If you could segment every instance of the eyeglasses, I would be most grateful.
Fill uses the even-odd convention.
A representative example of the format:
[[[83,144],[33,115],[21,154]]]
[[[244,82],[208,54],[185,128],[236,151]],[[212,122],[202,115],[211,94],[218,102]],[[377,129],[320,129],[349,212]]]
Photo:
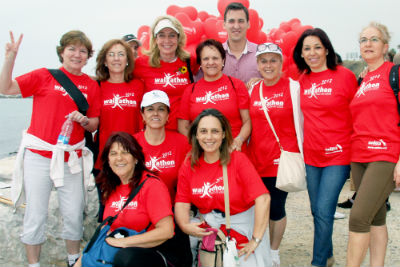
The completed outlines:
[[[257,52],[262,52],[266,50],[268,50],[272,52],[282,52],[281,48],[276,44],[270,43],[268,44],[259,44],[257,47]]]
[[[122,52],[114,53],[116,52],[111,52],[107,53],[107,56],[114,58],[116,56],[120,58],[121,57],[126,57],[126,53]]]
[[[360,38],[359,43],[361,44],[365,44],[369,41],[373,43],[377,43],[381,41],[382,40],[378,37],[374,36],[370,38],[368,38],[364,37]]]

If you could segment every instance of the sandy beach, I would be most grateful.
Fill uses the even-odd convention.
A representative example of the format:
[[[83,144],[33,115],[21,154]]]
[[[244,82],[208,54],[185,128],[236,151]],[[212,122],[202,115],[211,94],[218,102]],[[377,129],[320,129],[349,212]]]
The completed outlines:
[[[289,194],[287,202],[287,211],[288,225],[280,248],[281,266],[310,266],[312,254],[313,232],[313,226],[307,191]],[[0,203],[0,266],[27,266],[23,246],[19,239],[22,228],[23,208],[19,208],[15,214],[12,208],[6,204]],[[63,242],[59,237],[61,221],[58,214],[56,194],[52,194],[50,201],[52,205],[49,211],[48,238],[42,249],[42,257],[41,262],[42,266],[65,266],[66,255]],[[400,192],[393,192],[390,198],[391,209],[387,217],[387,222],[389,234],[389,241],[385,266],[400,266],[400,255],[398,251],[400,244],[400,230],[399,217]],[[333,234],[335,266],[344,266],[345,264],[348,235],[348,218],[350,210],[338,208],[337,211],[344,213],[346,218],[335,221]],[[97,201],[97,194],[93,191],[89,193],[90,201],[88,212],[85,218],[85,231],[83,245],[87,242],[93,232],[96,225]],[[10,182],[11,169],[12,159],[2,159],[0,163],[0,182]],[[343,201],[353,194],[347,181],[340,195],[339,201]],[[10,189],[0,189],[0,194],[7,197]],[[369,266],[369,260],[368,255],[363,266]]]

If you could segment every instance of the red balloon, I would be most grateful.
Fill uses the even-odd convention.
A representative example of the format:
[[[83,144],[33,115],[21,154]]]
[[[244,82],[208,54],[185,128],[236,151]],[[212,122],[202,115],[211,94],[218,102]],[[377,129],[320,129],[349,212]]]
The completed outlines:
[[[291,27],[289,23],[287,22],[282,22],[281,24],[280,22],[280,26],[279,28],[283,30],[285,32],[287,32],[291,30]]]
[[[225,10],[227,5],[233,2],[237,2],[241,3],[248,9],[250,4],[249,0],[218,0],[218,4],[217,5],[220,15],[223,17]]]
[[[149,26],[145,25],[139,27],[137,33],[138,39],[142,42],[142,46],[140,48],[139,53],[140,53],[142,48],[147,49],[149,48],[150,34],[151,34],[150,32],[151,28]]]
[[[298,18],[294,18],[288,21],[289,25],[297,24],[297,23],[301,24],[300,20]]]
[[[268,39],[267,34],[261,31],[259,33],[257,44],[266,43]]]
[[[182,25],[187,38],[187,43],[188,45],[193,43],[197,44],[199,41],[201,36],[202,36],[204,31],[203,24],[201,21],[195,21],[191,20],[189,16],[186,13],[180,12],[175,15],[175,16],[181,23]]]
[[[207,37],[213,39],[217,40],[221,42],[225,42],[227,39],[227,33],[223,25],[223,20],[218,20],[215,18],[208,18],[204,23],[204,31]]]
[[[253,9],[249,9],[249,17],[250,27],[248,30],[246,35],[248,40],[252,42],[257,42],[258,40],[260,30],[259,25],[259,17],[257,11]]]
[[[189,16],[190,19],[192,20],[196,20],[198,15],[196,8],[192,7],[194,6],[181,7],[174,5],[170,5],[167,9],[166,13],[169,15],[173,16],[175,17],[177,13],[184,13]]]
[[[259,27],[261,30],[264,24],[264,22],[262,18],[259,18]]]
[[[211,16],[205,11],[201,11],[199,12],[198,13],[198,19],[199,17],[202,22],[203,22],[208,18]]]

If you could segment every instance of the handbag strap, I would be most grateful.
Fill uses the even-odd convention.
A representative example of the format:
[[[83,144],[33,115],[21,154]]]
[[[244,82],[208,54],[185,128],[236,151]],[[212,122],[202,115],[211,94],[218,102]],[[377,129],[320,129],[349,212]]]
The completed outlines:
[[[259,91],[260,99],[264,113],[270,126],[273,133],[276,139],[280,149],[282,151],[283,149],[280,142],[279,138],[277,135],[274,127],[267,111],[266,102],[263,96],[263,81],[261,81],[260,84]]]
[[[85,116],[89,107],[88,103],[86,99],[82,93],[64,72],[59,69],[48,69],[48,70],[51,74],[57,81],[65,90],[75,102],[78,108],[80,113],[84,114]]]
[[[224,164],[222,167],[223,174],[224,192],[224,198],[225,212],[226,228],[227,232],[227,236],[230,237],[230,231],[231,227],[230,222],[230,211],[229,192],[229,187],[227,171],[227,166]]]
[[[121,212],[133,199],[138,193],[142,187],[143,185],[149,177],[152,177],[157,178],[148,174],[147,173],[147,177],[142,183],[138,184],[140,185],[133,190],[132,190],[127,200],[123,206],[116,215],[112,216],[109,216],[97,227],[95,232],[85,249],[84,252],[85,253],[91,249],[98,237],[102,228],[107,224],[107,225],[111,226]]]

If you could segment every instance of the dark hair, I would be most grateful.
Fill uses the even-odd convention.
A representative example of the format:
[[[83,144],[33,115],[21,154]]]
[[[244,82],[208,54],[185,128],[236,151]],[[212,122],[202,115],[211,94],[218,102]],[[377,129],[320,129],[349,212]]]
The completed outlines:
[[[193,122],[189,130],[189,141],[192,147],[191,154],[191,167],[193,168],[194,165],[196,165],[199,159],[204,152],[199,143],[197,139],[197,132],[199,123],[202,118],[208,116],[212,116],[218,119],[221,125],[222,129],[225,134],[225,136],[220,147],[220,161],[221,165],[228,164],[230,160],[230,154],[229,149],[232,143],[233,143],[233,139],[231,129],[229,122],[226,118],[221,112],[216,109],[209,108],[211,109],[206,109],[201,112],[196,118]]]
[[[225,50],[220,42],[214,39],[207,39],[198,45],[196,49],[196,60],[199,65],[201,65],[201,54],[202,50],[206,47],[214,47],[218,50],[221,55],[223,62],[225,62],[226,54]]]
[[[109,158],[108,158],[111,147],[114,143],[118,143],[127,151],[137,160],[133,176],[129,182],[131,190],[134,190],[138,185],[140,181],[144,171],[152,173],[145,165],[145,157],[142,148],[134,137],[128,133],[124,132],[113,132],[107,141],[101,154],[102,170],[99,175],[96,179],[96,182],[100,184],[100,188],[102,193],[102,202],[104,203],[110,195],[116,188],[121,182],[120,178],[113,172],[109,164]]]
[[[88,60],[93,54],[92,44],[91,42],[87,36],[81,31],[77,30],[73,30],[64,34],[61,38],[59,42],[59,44],[56,48],[57,54],[61,63],[63,63],[63,59],[61,55],[64,51],[66,47],[72,44],[81,44],[85,46],[88,51]]]
[[[328,52],[328,55],[326,56],[327,68],[333,70],[335,70],[337,66],[336,58],[336,54],[327,34],[323,30],[319,28],[309,29],[305,30],[298,40],[294,49],[293,56],[294,61],[300,73],[307,72],[305,73],[310,73],[311,71],[310,67],[306,63],[302,55],[303,43],[305,38],[309,36],[314,36],[319,38],[322,44]]]
[[[246,16],[246,20],[249,21],[249,12],[247,8],[241,3],[237,2],[231,2],[226,8],[224,14],[224,21],[226,21],[226,17],[228,12],[231,10],[242,10],[244,11]]]
[[[123,46],[127,55],[127,65],[124,70],[124,82],[128,82],[133,79],[133,74],[134,64],[133,53],[129,45],[125,41],[118,39],[112,39],[104,44],[100,51],[99,51],[98,55],[96,59],[96,72],[97,78],[101,81],[107,81],[110,77],[109,69],[105,65],[107,54],[111,48],[115,45],[119,44]]]

